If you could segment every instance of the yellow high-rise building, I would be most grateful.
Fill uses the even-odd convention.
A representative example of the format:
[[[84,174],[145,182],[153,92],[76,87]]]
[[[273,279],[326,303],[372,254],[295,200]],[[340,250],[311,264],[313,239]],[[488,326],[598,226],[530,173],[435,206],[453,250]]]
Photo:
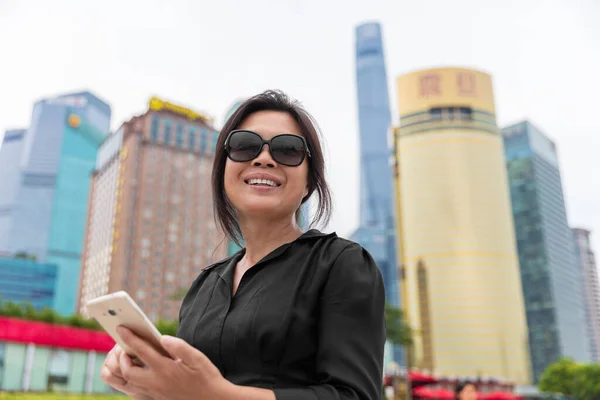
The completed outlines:
[[[530,370],[527,329],[502,139],[496,121],[491,76],[478,71],[458,68],[441,68],[414,72],[398,77],[397,82],[400,127],[395,129],[397,206],[399,247],[401,256],[403,304],[408,321],[414,329],[415,344],[409,353],[411,366],[431,370],[442,375],[502,377],[513,382],[526,383],[530,382]]]

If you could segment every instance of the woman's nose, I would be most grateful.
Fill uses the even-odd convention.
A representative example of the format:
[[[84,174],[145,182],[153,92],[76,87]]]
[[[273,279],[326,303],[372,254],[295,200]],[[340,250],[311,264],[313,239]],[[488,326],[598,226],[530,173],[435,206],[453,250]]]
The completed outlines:
[[[272,168],[276,166],[276,162],[273,159],[270,153],[270,149],[268,144],[265,144],[261,150],[261,151],[257,157],[253,160],[253,165],[256,166],[264,166]]]

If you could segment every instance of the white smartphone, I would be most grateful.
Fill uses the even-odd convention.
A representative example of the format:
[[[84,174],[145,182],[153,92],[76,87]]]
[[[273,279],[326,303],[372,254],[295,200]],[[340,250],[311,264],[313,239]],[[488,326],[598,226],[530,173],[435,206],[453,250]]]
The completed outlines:
[[[167,351],[163,348],[160,342],[161,335],[159,331],[130,296],[126,291],[120,291],[96,298],[88,302],[86,306],[88,312],[123,349],[127,354],[136,359],[138,359],[137,355],[125,344],[117,333],[117,327],[122,326],[126,327],[150,344],[156,351],[165,356],[171,358]]]

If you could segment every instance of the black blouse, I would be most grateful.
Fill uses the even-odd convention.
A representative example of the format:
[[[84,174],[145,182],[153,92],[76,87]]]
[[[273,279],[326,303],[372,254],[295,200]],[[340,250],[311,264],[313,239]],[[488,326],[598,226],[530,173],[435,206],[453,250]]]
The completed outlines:
[[[259,387],[273,390],[277,400],[380,399],[382,390],[383,351],[385,342],[384,289],[381,273],[369,253],[356,243],[337,237],[335,233],[324,234],[312,229],[293,242],[277,248],[244,274],[235,296],[231,296],[235,265],[243,256],[244,250],[203,270],[193,283],[181,306],[179,329],[177,335],[204,353],[219,369],[225,378],[237,385]]]

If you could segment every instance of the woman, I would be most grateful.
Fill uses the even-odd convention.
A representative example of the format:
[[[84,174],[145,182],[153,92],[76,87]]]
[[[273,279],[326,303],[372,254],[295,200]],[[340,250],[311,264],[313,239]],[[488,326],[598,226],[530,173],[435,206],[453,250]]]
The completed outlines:
[[[164,357],[127,329],[121,328],[119,333],[146,367],[138,367],[117,345],[108,355],[102,371],[104,382],[136,399],[254,399],[258,400],[351,399],[374,400],[381,399],[383,350],[385,341],[384,290],[381,274],[370,255],[358,244],[313,229],[303,234],[296,221],[299,208],[316,191],[319,199],[315,221],[326,222],[330,213],[330,196],[324,173],[324,160],[315,124],[307,112],[280,92],[268,91],[244,102],[226,123],[219,137],[213,166],[212,185],[216,218],[226,235],[233,240],[243,237],[246,247],[235,255],[203,269],[182,302],[177,338],[163,336],[162,344],[173,358]]]
[[[455,400],[477,400],[478,395],[476,385],[472,382],[467,381],[460,383],[456,386],[455,391]]]

